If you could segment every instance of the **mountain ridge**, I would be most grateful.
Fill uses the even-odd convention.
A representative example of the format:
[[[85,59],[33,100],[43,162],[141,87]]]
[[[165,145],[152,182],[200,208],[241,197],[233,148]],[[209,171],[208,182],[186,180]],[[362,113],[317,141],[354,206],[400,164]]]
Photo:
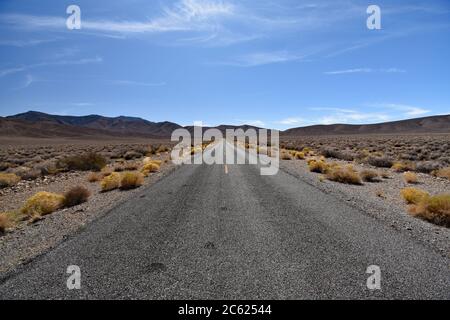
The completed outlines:
[[[107,117],[94,114],[83,116],[70,116],[54,115],[36,111],[27,112],[5,117],[0,117],[0,136],[16,137],[40,137],[44,138],[61,137],[130,137],[163,138],[169,138],[175,129],[185,128],[193,132],[193,126],[184,127],[176,123],[168,121],[154,122],[137,117],[120,116],[116,117]],[[301,136],[348,135],[379,134],[403,134],[426,133],[450,133],[450,115],[433,116],[373,124],[343,124],[317,125],[293,128],[281,131],[279,135],[292,137]],[[215,127],[224,133],[226,129],[234,129],[241,128],[245,130],[252,128],[259,129],[258,127],[247,125],[222,125]],[[211,127],[204,127],[205,130]]]

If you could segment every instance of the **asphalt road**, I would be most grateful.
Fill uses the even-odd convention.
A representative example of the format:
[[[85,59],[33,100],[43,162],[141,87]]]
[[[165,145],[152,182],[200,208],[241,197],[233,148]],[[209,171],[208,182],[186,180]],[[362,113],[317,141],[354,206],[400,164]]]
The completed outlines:
[[[0,299],[256,299],[403,298],[450,298],[450,274],[448,260],[408,236],[393,229],[336,199],[281,171],[276,176],[261,176],[257,166],[245,165],[184,165],[169,176],[142,191],[141,195],[119,206],[53,250],[31,262],[0,282]],[[369,265],[378,265],[381,269],[381,290],[369,290],[366,285],[367,277],[366,270]],[[81,268],[81,290],[69,290],[65,284],[69,275],[65,271],[70,264]]]

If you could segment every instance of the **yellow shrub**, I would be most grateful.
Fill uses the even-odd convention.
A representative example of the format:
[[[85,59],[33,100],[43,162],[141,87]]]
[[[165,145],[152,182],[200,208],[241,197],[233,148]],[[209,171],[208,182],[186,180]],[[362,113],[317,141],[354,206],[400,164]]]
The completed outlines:
[[[26,215],[31,217],[36,216],[43,216],[51,213],[63,207],[64,201],[64,197],[63,195],[47,192],[39,192],[27,200],[24,206],[22,207],[21,212]]]
[[[397,172],[414,171],[415,169],[415,168],[414,164],[405,162],[396,162],[392,165],[392,169]]]
[[[162,161],[160,160],[153,160],[149,157],[147,157],[143,159],[143,164],[144,166],[150,163],[154,163],[158,165],[161,165],[162,163]]]
[[[450,167],[446,167],[438,170],[433,173],[435,176],[443,178],[446,178],[450,180]]]
[[[424,197],[418,204],[411,207],[410,212],[412,215],[433,223],[439,225],[450,227],[450,194],[442,194],[438,195],[429,197]]]
[[[146,176],[148,176],[148,174],[154,172],[158,172],[160,168],[160,165],[154,162],[149,162],[151,163],[148,163],[142,167],[141,172]]]
[[[423,199],[428,197],[429,195],[428,193],[422,190],[414,188],[406,188],[401,190],[401,195],[405,201],[409,204],[417,204]]]
[[[359,173],[354,170],[352,166],[341,167],[339,166],[332,166],[327,170],[326,175],[327,179],[332,181],[349,184],[361,185],[362,183],[361,178],[359,175]]]
[[[321,173],[326,173],[328,170],[330,166],[325,161],[321,160],[316,160],[312,159],[308,161],[309,170],[312,172]]]
[[[416,174],[412,172],[408,171],[403,174],[404,179],[406,183],[414,184],[418,182],[418,178]]]
[[[0,188],[3,188],[13,186],[17,184],[21,179],[20,177],[15,174],[11,173],[10,174],[6,173],[0,173]]]
[[[124,190],[128,190],[137,188],[143,185],[144,181],[144,176],[142,173],[138,172],[124,172],[121,177],[120,188],[120,189]]]
[[[295,158],[298,159],[302,160],[305,159],[305,153],[303,152],[296,152],[295,154]]]
[[[101,188],[103,192],[110,191],[116,189],[120,187],[121,177],[119,173],[115,172],[113,172],[108,176],[104,178],[103,179],[101,182]]]

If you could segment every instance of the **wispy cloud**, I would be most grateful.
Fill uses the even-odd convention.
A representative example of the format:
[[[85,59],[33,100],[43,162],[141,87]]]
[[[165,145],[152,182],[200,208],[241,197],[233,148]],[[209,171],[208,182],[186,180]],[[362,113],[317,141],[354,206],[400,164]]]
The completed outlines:
[[[150,87],[165,86],[166,84],[166,82],[151,83],[149,82],[142,82],[127,80],[117,80],[110,82],[115,85],[132,86],[141,86]]]
[[[29,47],[52,42],[57,41],[57,39],[29,39],[27,40],[0,40],[0,46],[4,46],[23,47]]]
[[[258,52],[244,55],[237,57],[231,61],[226,61],[218,64],[242,67],[252,67],[270,64],[278,63],[282,63],[299,60],[303,59],[305,57],[300,55],[291,53],[287,51],[271,51],[267,52]]]
[[[98,56],[94,58],[84,58],[76,60],[67,60],[51,61],[47,61],[39,63],[28,65],[11,68],[0,70],[0,78],[8,75],[17,73],[25,71],[32,69],[53,66],[79,65],[98,63],[100,63],[104,60]]]
[[[87,107],[96,105],[94,103],[86,102],[74,102],[76,103],[72,103],[71,105],[77,107]]]
[[[306,123],[306,121],[302,118],[294,117],[290,117],[292,118],[281,119],[283,120],[277,121],[274,123],[285,125],[298,125]]]
[[[233,14],[234,6],[230,3],[223,1],[197,0],[180,0],[172,8],[164,7],[162,16],[144,21],[122,21],[100,20],[91,20],[83,19],[82,24],[82,29],[90,31],[125,33],[151,33],[181,31],[211,29],[212,27],[212,20],[216,18]],[[41,28],[49,29],[50,28],[64,30],[66,21],[63,17],[45,16],[39,16],[16,14],[3,14],[0,18],[5,23],[19,27],[36,29]]]
[[[239,124],[240,125],[247,125],[259,127],[264,127],[266,123],[261,120],[246,120],[238,119],[236,120]]]
[[[404,116],[413,116],[411,117],[424,115],[431,112],[430,110],[420,107],[402,104],[388,103],[383,103],[379,104],[371,104],[370,106],[377,108],[391,109],[392,110],[403,112]]]
[[[360,73],[404,73],[407,71],[397,68],[384,68],[380,69],[366,68],[356,68],[352,69],[348,69],[333,71],[324,72],[324,74],[331,75],[349,74]]]

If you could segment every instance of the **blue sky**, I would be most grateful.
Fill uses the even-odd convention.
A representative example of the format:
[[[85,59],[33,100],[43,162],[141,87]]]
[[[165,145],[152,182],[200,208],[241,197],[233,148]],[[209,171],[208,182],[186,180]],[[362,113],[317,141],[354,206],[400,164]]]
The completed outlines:
[[[89,114],[138,116],[153,121],[173,121],[186,126],[200,120],[208,125],[245,123],[280,129],[322,123],[370,123],[450,113],[450,0],[414,1],[390,1],[326,0],[322,1],[278,0],[187,0],[165,1],[131,0],[115,1],[93,0],[1,0],[0,8],[0,116],[33,110],[57,114],[84,115]],[[66,8],[73,3],[81,8],[81,30],[67,30],[66,25]],[[381,9],[381,30],[368,30],[366,7],[376,3]]]

